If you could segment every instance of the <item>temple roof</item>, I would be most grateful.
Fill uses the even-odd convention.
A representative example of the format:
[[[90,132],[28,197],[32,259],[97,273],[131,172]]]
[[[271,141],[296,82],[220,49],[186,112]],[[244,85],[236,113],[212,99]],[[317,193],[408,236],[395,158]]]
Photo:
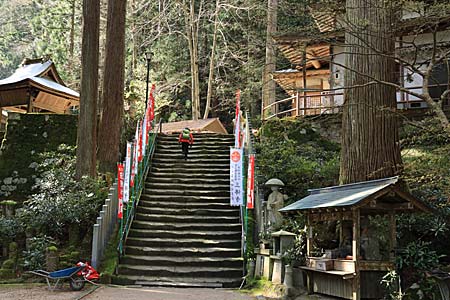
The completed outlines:
[[[0,106],[6,110],[23,112],[27,112],[31,100],[32,107],[41,111],[46,111],[56,113],[67,113],[69,108],[75,106],[79,106],[79,93],[65,86],[56,69],[54,63],[50,60],[26,60],[10,77],[0,80]]]
[[[399,178],[397,177],[386,178],[349,184],[318,189],[309,190],[310,195],[279,210],[282,212],[296,211],[317,209],[338,208],[348,207],[346,208],[360,207],[369,204],[369,201],[375,201],[380,198],[387,195],[392,194],[387,202],[383,202],[385,208],[387,204],[396,204],[409,203],[411,206],[405,206],[405,209],[414,209],[422,211],[432,211],[429,207],[408,193],[398,188]],[[377,209],[377,203],[372,207]]]

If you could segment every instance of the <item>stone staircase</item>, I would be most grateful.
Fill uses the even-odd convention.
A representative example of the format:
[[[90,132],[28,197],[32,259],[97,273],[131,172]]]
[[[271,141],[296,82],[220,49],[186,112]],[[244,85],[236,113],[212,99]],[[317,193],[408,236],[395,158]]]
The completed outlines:
[[[176,135],[167,135],[159,134],[157,142],[157,146],[153,159],[152,167],[146,181],[145,187],[125,247],[126,256],[122,257],[118,270],[121,278],[138,285],[153,286],[216,287],[230,287],[239,286],[242,277],[241,238],[241,228],[238,208],[229,206],[229,147],[233,145],[233,136],[213,134],[194,134],[194,144],[189,152],[188,161],[184,160]]]

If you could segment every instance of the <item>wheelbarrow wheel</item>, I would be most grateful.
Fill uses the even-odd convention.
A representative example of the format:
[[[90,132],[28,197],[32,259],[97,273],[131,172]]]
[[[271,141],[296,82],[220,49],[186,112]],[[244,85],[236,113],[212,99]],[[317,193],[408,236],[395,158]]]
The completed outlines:
[[[71,277],[69,283],[71,290],[75,291],[79,291],[83,289],[85,285],[85,281],[83,277],[78,277],[78,276],[76,277]]]

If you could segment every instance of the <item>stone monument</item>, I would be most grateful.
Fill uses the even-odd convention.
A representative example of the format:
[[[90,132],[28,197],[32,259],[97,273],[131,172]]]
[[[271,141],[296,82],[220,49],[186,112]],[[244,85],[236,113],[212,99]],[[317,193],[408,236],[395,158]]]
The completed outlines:
[[[269,231],[273,231],[281,226],[283,217],[279,210],[284,207],[284,201],[288,199],[287,195],[281,193],[279,190],[284,184],[282,181],[276,178],[273,178],[268,180],[265,184],[265,186],[270,187],[272,191],[268,198],[267,205],[267,214],[266,227]]]

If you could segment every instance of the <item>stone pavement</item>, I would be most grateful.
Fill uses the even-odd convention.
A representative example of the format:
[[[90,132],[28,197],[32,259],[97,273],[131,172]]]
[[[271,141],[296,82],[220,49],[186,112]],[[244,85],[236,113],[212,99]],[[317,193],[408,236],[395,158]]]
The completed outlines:
[[[83,298],[83,300],[107,300],[111,299],[132,300],[254,300],[255,298],[251,296],[243,294],[236,290],[220,289],[198,288],[161,288],[117,287],[103,286]]]

